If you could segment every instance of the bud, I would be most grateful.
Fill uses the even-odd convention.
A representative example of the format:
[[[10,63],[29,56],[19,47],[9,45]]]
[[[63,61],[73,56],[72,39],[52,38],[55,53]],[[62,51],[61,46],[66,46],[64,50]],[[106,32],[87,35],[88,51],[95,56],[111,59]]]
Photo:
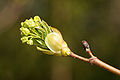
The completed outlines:
[[[24,24],[28,26],[29,27],[35,27],[35,24],[33,19],[32,18],[30,19],[25,21]]]
[[[34,19],[35,22],[41,22],[41,20],[39,16],[35,16]]]
[[[28,37],[25,37],[25,36],[21,38],[22,43],[24,43],[28,41]]]
[[[59,33],[53,32],[51,33],[49,33],[45,39],[45,43],[50,50],[54,53],[56,53],[56,55],[61,56],[66,56],[70,55],[70,50],[67,45],[66,42],[65,42],[60,34],[60,31]]]
[[[20,29],[24,36],[25,34],[26,36],[30,34],[30,33],[29,29],[22,27]]]
[[[21,22],[21,26],[23,27],[20,28],[21,32],[21,36],[22,36],[21,40],[24,44],[25,42],[29,45],[34,45],[38,48],[37,49],[46,54],[51,55],[62,56],[66,56],[70,55],[70,49],[68,47],[66,43],[63,39],[61,34],[57,29],[50,26],[44,21],[42,19],[42,22],[39,16],[35,16],[33,20],[32,18],[28,20],[28,19],[24,21],[26,22]]]
[[[63,40],[62,37],[57,34],[58,33],[53,32],[51,33],[49,33],[46,37],[45,39],[45,43],[50,50],[55,53],[61,53],[61,50],[62,44],[61,44]]]
[[[27,44],[32,45],[33,45],[33,40],[29,40],[28,39]]]

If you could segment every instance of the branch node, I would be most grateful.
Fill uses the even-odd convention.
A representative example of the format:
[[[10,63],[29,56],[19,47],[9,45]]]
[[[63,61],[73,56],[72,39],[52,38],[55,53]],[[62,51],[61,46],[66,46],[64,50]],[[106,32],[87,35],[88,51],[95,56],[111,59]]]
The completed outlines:
[[[94,57],[89,58],[89,62],[92,66],[93,65],[97,58],[97,57],[94,56]]]

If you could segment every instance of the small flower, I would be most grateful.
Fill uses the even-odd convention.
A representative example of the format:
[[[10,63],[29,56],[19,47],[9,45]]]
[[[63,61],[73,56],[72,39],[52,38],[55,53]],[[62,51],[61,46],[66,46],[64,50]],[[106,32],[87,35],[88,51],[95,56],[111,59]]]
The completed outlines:
[[[29,27],[35,27],[35,23],[33,19],[32,18],[28,20],[26,20],[24,24],[25,24]]]
[[[35,16],[34,19],[35,22],[41,22],[41,20],[39,16]]]
[[[29,40],[28,39],[27,44],[32,45],[33,45],[33,40]]]
[[[26,22],[21,22],[21,29],[20,27],[21,32],[21,36],[22,36],[21,40],[23,43],[27,43],[29,45],[35,45],[37,48],[39,50],[46,54],[53,55],[62,56],[66,56],[70,55],[70,51],[71,52],[66,43],[63,39],[61,33],[56,29],[52,27],[48,26],[48,24],[44,21],[42,19],[42,22],[39,16],[35,16],[33,20],[31,17],[28,21],[28,19],[24,21]]]
[[[28,28],[21,27],[20,29],[22,34],[26,35],[26,36],[30,34],[30,32]]]
[[[25,37],[25,36],[21,38],[22,43],[24,43],[28,41],[28,37]]]

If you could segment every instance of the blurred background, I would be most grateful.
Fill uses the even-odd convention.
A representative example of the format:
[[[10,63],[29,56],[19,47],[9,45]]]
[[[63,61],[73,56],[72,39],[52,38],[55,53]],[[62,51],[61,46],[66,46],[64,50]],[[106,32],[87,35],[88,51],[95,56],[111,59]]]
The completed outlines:
[[[64,39],[68,44],[72,51],[79,55],[83,56],[88,57],[88,56],[83,49],[81,45],[81,41],[83,40],[87,40],[91,47],[92,51],[96,56],[109,64],[113,65],[118,68],[120,69],[120,29],[120,0],[0,0],[0,80],[120,80],[120,77],[117,76],[113,74],[95,66],[89,64],[72,58],[66,57],[61,57],[51,56],[43,54],[39,51],[38,52],[34,46],[29,46],[25,44],[22,44],[20,40],[20,32],[19,28],[21,27],[20,23],[26,19],[28,19],[37,15],[41,17],[41,19],[45,20],[50,26],[53,26],[60,30],[64,38]]]

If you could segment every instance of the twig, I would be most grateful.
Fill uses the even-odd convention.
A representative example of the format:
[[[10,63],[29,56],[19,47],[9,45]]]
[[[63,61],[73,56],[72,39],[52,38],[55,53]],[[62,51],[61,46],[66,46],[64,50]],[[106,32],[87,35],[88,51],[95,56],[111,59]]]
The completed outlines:
[[[85,62],[89,63],[89,59],[83,57],[73,53],[72,51],[70,55],[70,56],[74,58],[76,58]]]
[[[97,66],[102,68],[115,74],[120,76],[120,70],[105,63],[93,55],[87,42],[86,41],[82,41],[83,46],[86,52],[89,54],[90,58],[85,58],[81,56],[77,55],[72,52],[71,52],[70,56],[83,61],[91,64],[97,65]]]

